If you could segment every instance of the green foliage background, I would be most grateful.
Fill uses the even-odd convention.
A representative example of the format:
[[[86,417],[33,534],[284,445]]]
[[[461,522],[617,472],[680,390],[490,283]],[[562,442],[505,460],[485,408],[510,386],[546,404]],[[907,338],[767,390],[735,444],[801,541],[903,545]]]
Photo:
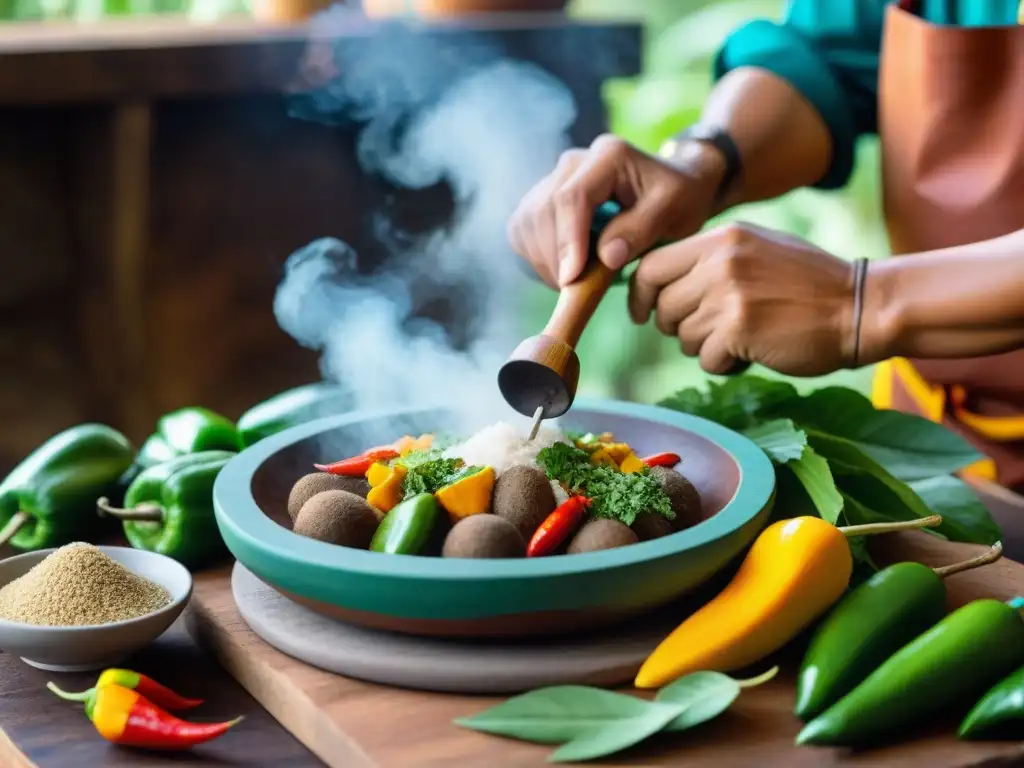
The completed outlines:
[[[605,95],[612,132],[652,152],[666,139],[697,119],[712,86],[710,62],[727,33],[753,17],[780,19],[784,8],[784,0],[573,0],[570,12],[580,17],[640,20],[645,28],[644,70],[639,78],[608,82]],[[675,339],[660,336],[652,325],[632,326],[625,311],[625,288],[614,288],[596,314],[579,348],[582,365],[580,390],[586,394],[653,402],[680,388],[697,384],[705,377],[695,360],[683,356]],[[836,192],[801,189],[777,200],[745,206],[729,212],[710,224],[728,220],[743,220],[799,235],[844,258],[884,256],[888,250],[881,218],[877,143],[865,140],[860,147],[856,173],[846,189]],[[794,384],[803,392],[827,384],[839,384],[869,390],[870,370],[843,371],[824,378],[795,380]],[[529,299],[529,334],[541,327],[555,300],[552,292],[540,287]],[[774,376],[771,372],[757,370],[761,375]]]

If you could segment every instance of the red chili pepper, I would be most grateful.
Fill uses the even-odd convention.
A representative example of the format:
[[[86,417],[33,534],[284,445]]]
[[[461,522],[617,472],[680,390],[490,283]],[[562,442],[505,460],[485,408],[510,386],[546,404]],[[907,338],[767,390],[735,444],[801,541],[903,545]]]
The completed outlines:
[[[570,498],[557,507],[541,524],[531,538],[527,550],[527,557],[535,557],[548,555],[556,549],[575,529],[583,518],[590,503],[588,498],[578,495]]]
[[[67,700],[87,702],[95,693],[96,689],[109,685],[115,685],[134,690],[157,706],[170,710],[182,710],[195,708],[203,703],[203,699],[194,699],[183,697],[148,677],[133,671],[113,668],[105,670],[99,677],[95,686],[86,691],[78,693],[62,693]]]
[[[662,452],[642,459],[641,461],[648,467],[673,467],[681,461],[681,457],[677,454],[669,452]]]
[[[162,710],[133,690],[114,684],[109,684],[95,689],[85,703],[86,715],[105,739],[116,744],[135,747],[170,750],[185,749],[217,738],[239,722],[242,718],[225,722],[202,724],[184,721]],[[51,683],[46,686],[61,698],[70,698],[67,694]]]
[[[391,448],[380,448],[369,450],[360,455],[326,465],[314,464],[315,468],[331,474],[349,476],[363,476],[372,464],[379,461],[383,462],[399,457],[399,452]]]

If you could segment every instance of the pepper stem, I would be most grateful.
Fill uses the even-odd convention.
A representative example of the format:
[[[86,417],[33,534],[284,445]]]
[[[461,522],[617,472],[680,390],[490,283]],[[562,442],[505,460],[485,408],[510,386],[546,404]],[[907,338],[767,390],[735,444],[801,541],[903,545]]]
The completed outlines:
[[[840,527],[837,529],[847,537],[879,534],[939,526],[942,522],[942,517],[938,515],[933,515],[915,520],[886,523],[875,523]]]
[[[779,670],[779,666],[775,666],[762,674],[750,679],[737,681],[739,687],[742,689],[755,687],[763,684],[774,678],[777,674]]]
[[[996,542],[989,550],[973,558],[964,561],[932,569],[941,578],[995,562],[1001,558],[1003,550],[1003,546],[1001,542]]]
[[[77,693],[70,693],[64,691],[51,681],[47,683],[46,687],[57,696],[65,700],[79,702],[86,702],[93,693],[93,688],[85,691]]]
[[[0,531],[0,548],[14,537],[22,527],[30,518],[29,514],[22,511],[17,511],[10,519],[7,523]]]
[[[97,510],[100,517],[109,516],[124,521],[162,522],[164,513],[163,508],[155,504],[145,503],[133,508],[127,509],[113,507],[107,497],[102,497],[97,500]]]

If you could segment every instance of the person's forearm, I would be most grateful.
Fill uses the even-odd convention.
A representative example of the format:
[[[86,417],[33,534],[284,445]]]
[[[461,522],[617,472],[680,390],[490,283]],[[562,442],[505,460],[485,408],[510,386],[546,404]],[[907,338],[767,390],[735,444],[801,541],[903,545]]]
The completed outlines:
[[[831,160],[832,142],[826,125],[814,107],[786,81],[765,70],[746,67],[731,71],[717,83],[702,113],[701,123],[722,129],[728,133],[736,144],[742,160],[742,173],[728,191],[721,208],[772,198],[802,186],[814,184],[824,176]],[[703,158],[712,171],[718,170],[713,155],[718,151],[706,145],[691,161],[698,164]]]
[[[1024,347],[1024,233],[1023,229],[1000,238],[958,247],[903,256],[871,264],[866,281],[861,336],[862,362],[869,363],[892,357],[942,359],[999,354]]]

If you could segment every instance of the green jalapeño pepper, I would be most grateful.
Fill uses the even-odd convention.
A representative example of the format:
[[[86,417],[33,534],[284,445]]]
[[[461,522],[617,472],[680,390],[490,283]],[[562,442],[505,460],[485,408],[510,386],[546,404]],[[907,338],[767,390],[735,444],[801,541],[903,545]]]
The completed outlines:
[[[156,433],[150,436],[144,444],[135,461],[144,469],[159,464],[182,455],[213,450],[238,451],[242,450],[242,441],[235,424],[223,416],[201,407],[188,407],[166,414],[159,420]]]
[[[430,544],[433,532],[441,517],[440,508],[433,495],[429,493],[421,493],[410,498],[396,506],[384,517],[371,541],[370,551],[393,554],[416,555],[422,553]]]
[[[896,652],[848,694],[805,726],[796,739],[797,744],[807,744],[852,747],[862,746],[924,721],[964,702],[975,701],[984,691],[1024,662],[1024,622],[1019,611],[1024,601],[1019,598],[1007,604],[993,599],[980,599],[963,606]]]
[[[818,627],[811,640],[798,677],[795,715],[805,721],[815,717],[851,691],[892,654],[946,616],[946,592],[943,580],[947,576],[997,561],[1002,554],[1002,544],[996,544],[987,552],[969,560],[935,569],[913,562],[898,563],[881,570],[849,593]]]
[[[96,497],[112,491],[133,460],[135,448],[123,434],[107,426],[89,423],[70,428],[52,437],[20,463],[0,484],[0,545],[8,542],[18,550],[31,551],[59,546],[87,536],[98,527],[93,511]]]
[[[236,454],[225,451],[206,451],[181,456],[168,462],[146,469],[132,482],[125,495],[125,508],[114,508],[105,497],[97,502],[99,513],[122,520],[125,536],[133,547],[169,556],[190,568],[201,568],[225,552],[213,510],[213,486],[218,473]]]
[[[248,447],[262,439],[285,429],[323,417],[342,413],[352,407],[352,398],[345,389],[337,385],[325,383],[314,383],[287,390],[251,408],[239,418],[237,426],[244,446]]]
[[[975,739],[1008,738],[1016,741],[1024,738],[1024,665],[991,688],[965,717],[958,730],[958,737],[965,740]]]

